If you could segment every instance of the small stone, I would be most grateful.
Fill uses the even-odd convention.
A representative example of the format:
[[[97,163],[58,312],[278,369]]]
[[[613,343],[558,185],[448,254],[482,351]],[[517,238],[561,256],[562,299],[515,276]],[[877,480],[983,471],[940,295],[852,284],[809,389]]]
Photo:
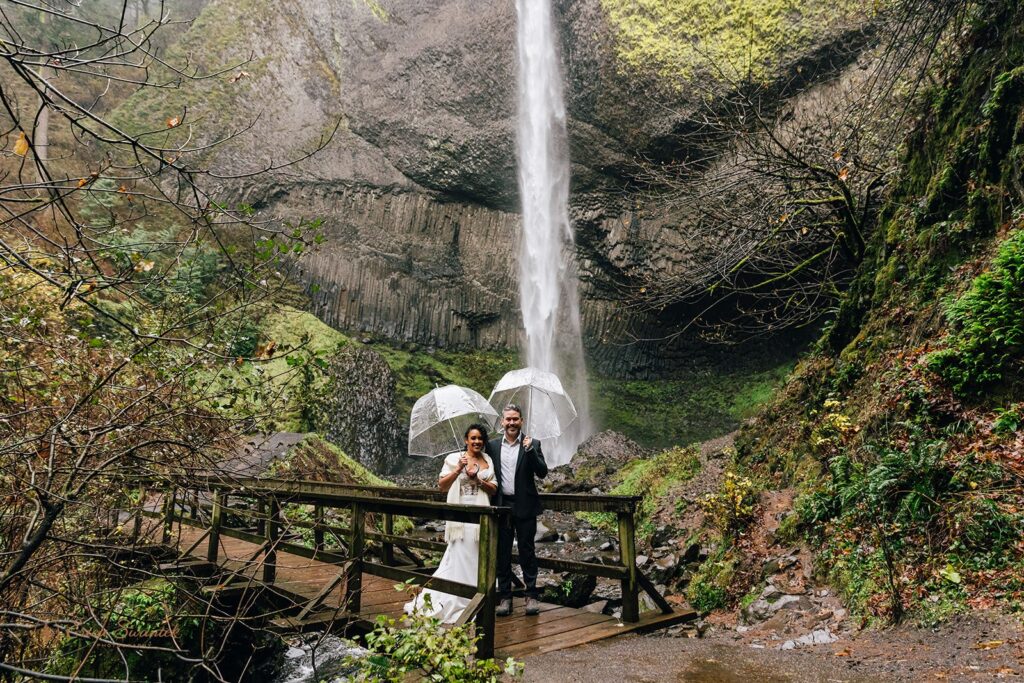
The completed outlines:
[[[614,544],[610,541],[606,541],[598,547],[598,551],[606,552],[614,550]]]
[[[792,640],[787,640],[779,646],[779,650],[790,650],[795,649],[796,643]]]
[[[638,567],[643,567],[648,561],[648,556],[644,555],[637,555],[635,559],[636,565]]]

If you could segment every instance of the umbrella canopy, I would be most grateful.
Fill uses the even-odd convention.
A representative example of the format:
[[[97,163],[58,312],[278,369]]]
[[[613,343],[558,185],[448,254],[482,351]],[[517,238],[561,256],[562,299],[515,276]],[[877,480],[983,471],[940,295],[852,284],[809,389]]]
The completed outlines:
[[[464,448],[463,433],[473,422],[491,426],[499,416],[482,395],[470,389],[454,384],[436,388],[416,401],[411,412],[408,446],[409,455],[434,457],[460,451]]]
[[[523,412],[524,433],[536,439],[548,439],[560,436],[577,417],[577,412],[571,399],[565,391],[559,379],[555,374],[530,367],[507,372],[495,386],[489,399],[489,404],[499,413],[506,404],[514,403],[520,406]]]

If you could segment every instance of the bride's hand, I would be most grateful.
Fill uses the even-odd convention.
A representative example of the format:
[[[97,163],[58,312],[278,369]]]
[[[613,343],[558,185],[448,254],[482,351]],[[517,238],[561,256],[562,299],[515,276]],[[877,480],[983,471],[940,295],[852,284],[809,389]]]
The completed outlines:
[[[474,464],[470,464],[466,469],[466,473],[468,477],[472,478],[476,478],[479,471],[479,467]]]

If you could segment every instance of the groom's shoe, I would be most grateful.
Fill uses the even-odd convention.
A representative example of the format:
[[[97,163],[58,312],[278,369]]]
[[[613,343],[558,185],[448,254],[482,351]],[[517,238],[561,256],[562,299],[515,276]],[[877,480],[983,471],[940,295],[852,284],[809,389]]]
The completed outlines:
[[[495,612],[496,616],[502,617],[511,615],[512,609],[512,602],[511,598],[502,598],[497,607]]]
[[[526,598],[525,610],[525,614],[529,616],[533,616],[539,614],[540,610],[540,605],[538,599],[531,597]]]

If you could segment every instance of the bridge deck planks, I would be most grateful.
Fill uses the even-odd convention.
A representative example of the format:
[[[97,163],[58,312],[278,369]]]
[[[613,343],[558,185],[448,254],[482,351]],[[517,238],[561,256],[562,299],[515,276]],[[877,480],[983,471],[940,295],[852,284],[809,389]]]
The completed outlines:
[[[513,615],[497,619],[495,639],[496,657],[514,656],[518,658],[563,649],[630,632],[654,630],[692,619],[696,616],[691,610],[679,611],[664,615],[658,612],[643,613],[638,623],[623,623],[611,616],[546,603],[542,603],[540,615],[528,617],[524,614],[524,599],[515,599]],[[341,570],[337,565],[297,556],[279,551],[277,555],[277,573],[273,588],[283,595],[310,600]],[[380,614],[396,617],[403,613],[403,605],[411,598],[407,591],[396,591],[392,580],[363,574],[360,618],[371,623]],[[250,542],[221,535],[218,562],[222,568],[258,582],[262,575],[262,556],[251,559],[259,546]],[[176,524],[173,538],[180,549],[187,549],[203,533],[203,529]],[[323,600],[320,611],[337,609],[341,604],[344,593],[343,582]],[[207,545],[203,542],[190,552],[192,557],[205,558]]]

